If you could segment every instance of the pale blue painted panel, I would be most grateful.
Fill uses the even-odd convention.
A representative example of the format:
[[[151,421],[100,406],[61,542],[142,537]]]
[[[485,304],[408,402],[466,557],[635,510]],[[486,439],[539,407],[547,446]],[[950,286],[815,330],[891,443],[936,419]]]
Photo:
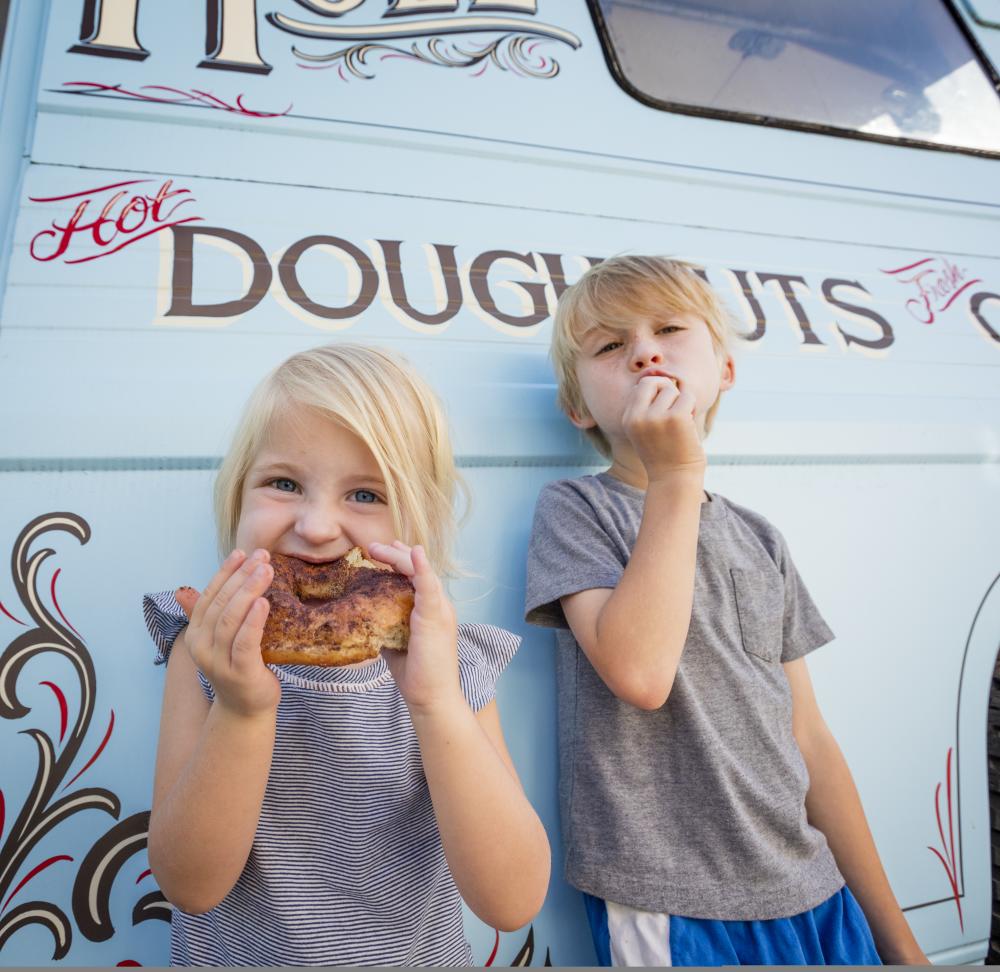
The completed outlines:
[[[4,283],[13,235],[11,229],[16,218],[22,179],[27,168],[31,130],[35,116],[34,90],[37,84],[37,73],[40,67],[46,9],[42,4],[15,0],[5,5],[6,26],[2,42],[3,49],[0,67],[0,103],[5,107],[0,116],[0,183],[8,188],[0,200],[0,287]]]
[[[707,486],[766,514],[781,528],[806,584],[836,634],[836,642],[817,651],[809,660],[820,704],[851,766],[893,887],[904,908],[950,896],[947,875],[927,846],[940,846],[935,813],[935,787],[944,782],[948,747],[956,747],[957,691],[966,642],[983,599],[997,572],[996,550],[1000,535],[996,518],[978,514],[994,505],[998,484],[997,468],[819,466],[808,467],[710,467]],[[963,859],[965,938],[971,942],[988,934],[988,829],[974,823],[958,833]],[[980,712],[964,711],[962,749],[956,749],[965,780],[952,799],[968,821],[982,813],[980,784],[968,782],[986,756]],[[948,947],[959,927],[954,900],[906,913],[927,951]],[[989,651],[996,656],[996,629],[994,623]],[[943,786],[941,800],[942,814],[948,810]]]
[[[995,473],[987,467],[844,467],[819,465],[806,468],[718,467],[711,470],[708,487],[761,510],[779,522],[807,583],[839,638],[811,661],[821,702],[855,770],[887,868],[905,907],[944,896],[945,877],[925,845],[935,842],[933,792],[944,771],[945,746],[954,744],[955,692],[964,638],[993,570],[1000,533],[974,515],[995,493]],[[113,708],[117,723],[108,748],[88,772],[89,783],[109,787],[122,798],[124,815],[147,808],[162,673],[149,665],[150,649],[137,610],[143,590],[205,580],[215,560],[208,500],[210,472],[157,472],[10,474],[2,479],[8,517],[4,544],[9,546],[19,525],[48,510],[66,509],[85,517],[94,534],[86,547],[67,537],[55,537],[56,556],[39,586],[44,597],[56,567],[59,609],[83,635],[96,664],[98,689],[93,726],[79,764],[96,748]],[[500,701],[506,735],[530,796],[558,841],[553,713],[552,635],[522,624],[523,568],[533,497],[549,478],[579,474],[580,468],[466,470],[475,501],[458,552],[478,576],[456,584],[453,591],[461,618],[503,624],[526,638],[502,684]],[[155,964],[164,960],[163,927],[153,922],[130,929],[128,914],[143,886],[133,884],[145,867],[139,857],[117,879],[112,900],[116,952],[80,940],[69,958],[75,965],[132,958]],[[15,733],[31,724],[53,732],[58,723],[53,697],[37,684],[44,679],[72,688],[65,665],[38,659],[18,683],[33,711],[25,719],[4,725],[4,751],[14,755],[13,781],[24,781],[32,770],[33,751]],[[551,948],[555,964],[586,964],[591,960],[579,902],[557,876],[551,895],[535,926],[536,944]],[[92,812],[51,833],[37,854],[80,856],[111,822]],[[909,912],[928,949],[956,942],[954,904]],[[976,901],[989,882],[982,832],[962,832],[967,900]],[[3,959],[36,963],[46,954],[29,934],[13,940]],[[37,890],[60,902],[69,890],[58,882],[58,863]],[[477,957],[488,955],[493,934],[469,921]],[[0,586],[0,599],[15,617],[23,615],[8,577]],[[965,927],[969,941],[983,932],[972,908]],[[501,957],[520,945],[518,933],[503,936]],[[894,759],[867,760],[873,741]],[[17,807],[18,786],[8,789],[8,807]],[[1,618],[9,637],[18,630],[12,620]],[[904,677],[916,665],[926,678]]]
[[[0,550],[10,550],[19,529],[37,516],[57,509],[75,513],[87,522],[93,534],[85,546],[67,535],[47,534],[34,547],[52,546],[56,552],[37,584],[41,600],[62,613],[83,638],[95,665],[97,690],[92,725],[72,773],[81,767],[98,747],[114,710],[116,724],[106,749],[79,783],[108,788],[121,800],[122,818],[149,809],[163,670],[152,665],[153,649],[141,620],[141,593],[186,583],[205,584],[217,563],[209,504],[211,472],[143,472],[0,474],[6,516]],[[531,498],[552,473],[572,474],[573,470],[470,470],[468,482],[476,497],[493,496],[492,503],[476,503],[462,535],[459,555],[478,576],[456,584],[454,593],[460,620],[499,623],[525,636],[525,643],[501,682],[499,700],[505,732],[528,794],[558,843],[553,660],[549,634],[528,629],[520,619],[523,598],[523,566]],[[21,732],[31,726],[58,737],[59,717],[54,695],[38,683],[51,680],[65,691],[72,721],[79,706],[72,669],[61,659],[41,654],[27,666],[16,685],[20,699],[32,710],[20,720],[0,722],[0,748],[7,756],[2,777],[8,820],[19,813],[37,765],[37,750]],[[157,920],[131,927],[131,910],[140,896],[153,889],[151,877],[138,880],[147,867],[144,851],[127,860],[111,891],[111,914],[116,933],[109,943],[90,943],[77,933],[67,961],[73,965],[112,964],[127,958],[149,965],[166,965],[166,926]],[[59,861],[30,885],[30,891],[70,912],[70,879],[84,855],[115,821],[93,810],[66,819],[35,846],[25,869],[50,857],[69,855],[74,862]],[[539,965],[548,947],[556,964],[585,965],[594,962],[580,900],[562,881],[558,855],[545,912],[533,924]],[[31,933],[13,937],[3,952],[3,964],[46,964],[52,941]],[[494,944],[493,932],[470,915],[467,926],[477,961],[484,962]],[[28,619],[9,575],[0,578],[0,603],[20,622]],[[527,929],[503,935],[497,962],[510,961],[525,940]],[[0,628],[9,640],[21,630],[15,620],[0,613]],[[48,596],[56,570],[55,602]]]
[[[598,163],[556,150],[517,147],[484,155],[480,143],[431,135],[409,136],[381,131],[358,138],[340,131],[327,140],[285,138],[265,128],[253,135],[218,126],[191,131],[161,123],[42,115],[36,133],[36,161],[60,163],[69,155],[75,166],[191,177],[220,174],[252,182],[313,186],[435,200],[440,209],[430,225],[447,228],[452,205],[465,200],[512,208],[521,226],[532,226],[554,211],[666,224],[658,249],[675,250],[671,226],[725,228],[739,244],[739,233],[767,234],[870,244],[906,252],[922,249],[943,253],[995,255],[990,228],[1000,215],[1000,203],[990,201],[988,182],[980,189],[975,175],[963,171],[968,164],[995,166],[994,162],[931,152],[922,192],[908,196],[857,190],[853,178],[829,185],[801,186],[775,178],[767,168],[762,178],[730,172],[694,173],[654,162]],[[830,139],[802,145],[797,166],[811,168],[818,153],[828,153]],[[958,196],[937,201],[942,186],[962,176]],[[107,129],[101,140],[93,138],[96,123]],[[867,172],[871,162],[858,162],[858,171]],[[634,123],[647,132],[649,118]]]
[[[661,159],[666,145],[673,164],[766,173],[800,181],[858,184],[893,192],[911,192],[999,201],[991,161],[845,139],[823,138],[824,152],[814,151],[815,135],[659,112],[633,100],[611,79],[585,3],[543,0],[531,21],[555,25],[573,33],[582,43],[576,50],[559,41],[545,42],[535,53],[557,60],[561,70],[553,79],[533,79],[491,66],[476,77],[476,70],[444,68],[374,53],[371,81],[342,81],[335,70],[303,70],[292,50],[293,43],[308,53],[330,52],[344,45],[295,38],[258,18],[260,51],[273,69],[267,76],[197,69],[203,51],[204,5],[196,0],[179,0],[168,8],[144,0],[138,24],[139,40],[151,52],[146,60],[135,62],[65,53],[78,39],[80,0],[59,0],[47,40],[45,70],[40,87],[40,104],[45,111],[94,112],[93,99],[68,95],[72,82],[95,82],[139,90],[143,84],[170,85],[182,91],[205,90],[231,104],[242,93],[251,109],[279,112],[292,105],[288,118],[237,120],[239,128],[253,132],[261,121],[274,129],[315,139],[328,137],[330,120],[444,132],[523,145],[555,146],[598,155]],[[210,108],[178,108],[118,98],[96,106],[102,113],[130,117],[176,118],[183,114],[196,125],[226,124],[204,120]],[[358,26],[378,22],[383,6],[370,0],[340,21]],[[290,0],[274,0],[267,9],[300,20],[323,21]],[[126,146],[117,141],[94,139],[94,148],[112,168]],[[66,157],[55,142],[39,142],[42,161],[57,161]],[[155,159],[160,144],[144,141],[132,147]],[[250,155],[230,160],[230,172],[245,174]],[[490,43],[497,35],[478,34],[469,43]],[[330,173],[332,168],[318,157],[317,173]],[[321,174],[313,182],[327,185]]]
[[[10,333],[3,342],[11,363],[3,377],[7,392],[0,404],[6,457],[217,456],[224,450],[241,405],[258,377],[287,354],[319,342],[314,339],[243,336],[238,343],[218,332],[200,335],[196,357],[188,344],[156,333],[109,339],[51,331],[40,334]],[[743,369],[746,381],[721,408],[725,418],[708,442],[709,451],[725,456],[754,455],[974,455],[997,458],[992,413],[985,404],[996,399],[990,373],[967,368],[952,374],[931,364],[893,370],[884,382],[871,377],[871,393],[856,387],[867,375],[860,368],[846,373],[829,361],[813,358],[801,363],[801,375],[791,382],[783,376],[799,362],[748,362]],[[467,359],[471,349],[448,342],[433,345],[415,338],[393,340],[390,345],[408,356],[439,390],[448,408],[459,455],[492,457],[513,462],[555,456],[586,455],[579,436],[557,410],[544,352],[508,354],[505,366],[519,371],[518,380],[484,380],[473,371],[468,378],[452,376],[457,363]],[[938,392],[913,398],[912,384]],[[489,354],[504,363],[503,348]],[[363,328],[351,337],[367,339]]]
[[[516,282],[547,285],[540,313],[552,308],[556,291],[538,253],[561,252],[567,278],[573,280],[585,264],[573,255],[660,249],[659,227],[552,214],[537,235],[514,210],[470,205],[452,206],[444,228],[439,207],[430,201],[343,193],[332,231],[355,247],[379,278],[379,295],[355,318],[330,322],[293,303],[275,268],[288,245],[331,228],[308,187],[254,187],[255,212],[247,218],[247,189],[242,183],[194,179],[190,185],[205,222],[189,224],[243,234],[242,248],[210,246],[211,234],[194,244],[192,300],[203,305],[242,298],[249,288],[250,268],[245,247],[256,247],[271,288],[247,303],[247,313],[177,320],[164,315],[171,300],[171,275],[184,264],[167,229],[108,253],[128,238],[110,239],[104,247],[73,238],[60,258],[44,261],[56,243],[45,227],[64,225],[78,200],[28,203],[22,210],[2,320],[10,351],[0,367],[8,383],[12,455],[218,455],[232,416],[254,382],[278,360],[299,348],[330,338],[388,343],[406,352],[434,382],[452,410],[461,452],[511,457],[579,454],[578,440],[555,410],[546,352],[551,322],[513,328],[496,317],[531,310]],[[940,294],[924,289],[936,318],[930,327],[913,317],[916,286],[885,273],[884,255],[867,247],[748,236],[735,248],[730,234],[675,226],[676,252],[702,260],[748,328],[754,320],[731,271],[745,269],[768,326],[765,338],[740,354],[740,380],[726,414],[736,421],[816,422],[807,451],[845,452],[840,428],[863,427],[856,447],[870,453],[886,446],[885,439],[867,436],[868,425],[963,426],[977,446],[960,450],[992,454],[979,403],[997,397],[998,342],[988,339],[989,328],[1000,329],[1000,298],[986,299],[974,321],[968,299],[1000,284],[996,258],[983,256],[948,265],[941,257],[925,257],[932,284],[952,272]],[[439,272],[431,269],[419,244],[446,241],[456,245],[463,306],[446,326],[427,327],[402,314],[390,297],[378,239],[403,239],[403,278],[413,305],[428,312],[443,306],[431,285]],[[298,280],[312,301],[344,307],[359,293],[358,273],[314,247],[297,264]],[[487,314],[469,283],[469,265],[479,254],[498,247],[527,254],[537,270],[494,266],[488,287],[500,310]],[[872,295],[847,286],[833,294],[885,319],[893,327],[894,343],[877,355],[839,335],[872,341],[883,326],[822,300],[824,279],[857,280]],[[79,171],[37,166],[25,191],[35,199],[65,196],[78,188]],[[760,283],[767,271],[802,276],[795,292],[818,343],[810,348],[776,282]],[[82,438],[62,419],[70,400],[77,415],[87,414],[90,434]],[[16,422],[25,401],[32,401],[39,424]],[[775,396],[795,395],[796,405],[783,411]],[[114,183],[127,182],[129,172],[101,173]],[[927,447],[956,451],[945,430],[941,442]],[[565,248],[548,252],[536,243],[537,237]],[[741,451],[732,438],[722,451]],[[780,452],[802,446],[790,439]],[[837,445],[823,443],[833,429]]]

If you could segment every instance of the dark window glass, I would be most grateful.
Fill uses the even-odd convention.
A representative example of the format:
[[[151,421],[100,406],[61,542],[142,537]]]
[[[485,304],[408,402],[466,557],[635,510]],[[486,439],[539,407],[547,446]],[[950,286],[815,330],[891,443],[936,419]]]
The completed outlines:
[[[593,0],[601,11],[612,53],[627,84],[663,106],[748,115],[846,130],[875,136],[903,138],[975,150],[1000,151],[1000,100],[992,80],[942,0]]]
[[[8,15],[9,0],[0,0],[0,59],[2,55],[6,30],[6,26]]]

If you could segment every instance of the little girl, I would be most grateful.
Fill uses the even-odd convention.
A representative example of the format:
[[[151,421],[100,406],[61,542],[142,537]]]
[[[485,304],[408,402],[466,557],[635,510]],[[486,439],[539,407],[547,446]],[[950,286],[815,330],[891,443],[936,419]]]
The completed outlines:
[[[512,930],[529,922],[541,907],[549,879],[550,853],[544,829],[524,794],[503,739],[494,694],[496,681],[520,642],[509,632],[487,625],[458,625],[437,573],[448,573],[457,477],[443,414],[431,390],[409,367],[381,350],[342,343],[296,354],[273,371],[253,393],[217,477],[215,498],[220,547],[230,555],[200,596],[192,591],[147,596],[143,608],[161,663],[168,660],[148,843],[149,865],[172,904],[171,963],[182,965],[461,965],[472,961],[462,924],[461,899],[493,928]],[[349,667],[265,666],[259,653],[275,552],[317,563],[334,560],[356,546],[410,578],[416,591],[408,650]]]

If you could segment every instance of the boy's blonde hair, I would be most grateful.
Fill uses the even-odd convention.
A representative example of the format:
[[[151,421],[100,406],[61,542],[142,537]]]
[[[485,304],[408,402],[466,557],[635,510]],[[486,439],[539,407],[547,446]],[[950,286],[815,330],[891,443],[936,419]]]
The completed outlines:
[[[657,256],[618,255],[595,265],[563,293],[558,303],[550,352],[557,378],[559,406],[568,414],[581,418],[589,417],[576,373],[576,361],[586,334],[600,326],[616,332],[627,328],[629,320],[671,313],[693,313],[704,319],[709,329],[720,365],[731,352],[733,340],[737,333],[731,314],[713,289],[699,273],[700,267],[685,261]],[[602,431],[596,427],[585,430],[598,452],[611,459],[610,444]],[[705,414],[705,434],[709,433],[722,395]]]
[[[285,408],[299,406],[317,410],[358,436],[372,452],[386,485],[387,497],[398,538],[407,543],[423,545],[435,570],[447,576],[457,572],[450,555],[456,527],[455,505],[456,491],[468,498],[465,486],[455,466],[445,414],[433,391],[405,360],[378,348],[346,343],[322,346],[296,354],[278,366],[257,386],[247,403],[215,482],[215,513],[220,550],[224,555],[233,548],[241,513],[246,476],[268,436],[273,421]]]

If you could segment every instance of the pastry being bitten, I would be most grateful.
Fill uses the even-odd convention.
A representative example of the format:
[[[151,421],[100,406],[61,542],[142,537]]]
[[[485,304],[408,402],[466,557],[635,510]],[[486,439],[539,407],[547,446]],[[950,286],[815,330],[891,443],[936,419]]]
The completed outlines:
[[[262,637],[262,656],[265,663],[328,666],[346,665],[378,657],[381,648],[406,651],[409,635],[409,618],[414,602],[414,591],[409,579],[386,565],[366,559],[360,547],[354,547],[344,557],[328,563],[314,564],[279,554],[272,555],[273,583],[265,595],[271,606]]]

